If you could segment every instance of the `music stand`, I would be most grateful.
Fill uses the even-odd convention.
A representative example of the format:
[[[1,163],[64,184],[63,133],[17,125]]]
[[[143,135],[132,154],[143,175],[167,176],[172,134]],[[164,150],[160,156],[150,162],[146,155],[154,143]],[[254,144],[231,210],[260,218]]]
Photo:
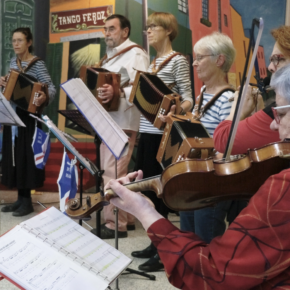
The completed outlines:
[[[103,183],[102,178],[102,174],[105,172],[102,170],[100,170],[100,148],[101,140],[95,132],[92,127],[87,121],[81,113],[77,109],[75,110],[58,110],[58,112],[74,124],[78,126],[81,132],[85,133],[89,135],[94,136],[94,142],[96,145],[96,165],[99,170],[96,176],[96,192],[102,192],[103,188],[102,183]],[[101,220],[101,212],[102,208],[100,210],[96,212],[96,228],[97,236],[101,238],[100,234]]]
[[[93,95],[81,79],[72,79],[60,85],[61,87],[72,101],[96,133],[104,143],[110,150],[115,157],[115,160],[119,159],[122,155],[127,147],[128,143],[128,137],[125,133],[102,106]],[[148,278],[151,280],[155,280],[157,278],[153,275],[127,268],[126,271]],[[117,247],[118,236],[119,235],[115,234],[115,239],[116,245]],[[116,222],[116,230],[118,226]],[[117,283],[117,289],[118,287],[118,281]]]
[[[81,169],[80,176],[80,204],[82,205],[83,183],[83,169],[86,168],[91,174],[95,176],[99,171],[95,164],[88,159],[83,157],[69,141],[68,139],[73,139],[71,140],[75,141],[77,140],[68,134],[63,132],[56,127],[54,123],[50,120],[48,116],[42,116],[42,120],[36,116],[31,114],[30,115],[30,116],[45,124],[49,129],[55,136],[65,147],[67,150],[71,152],[80,163],[80,171]],[[82,221],[80,218],[79,224],[82,225]]]
[[[22,121],[18,116],[12,107],[10,103],[0,91],[0,122],[2,125],[11,126],[15,126],[26,127],[24,123]]]

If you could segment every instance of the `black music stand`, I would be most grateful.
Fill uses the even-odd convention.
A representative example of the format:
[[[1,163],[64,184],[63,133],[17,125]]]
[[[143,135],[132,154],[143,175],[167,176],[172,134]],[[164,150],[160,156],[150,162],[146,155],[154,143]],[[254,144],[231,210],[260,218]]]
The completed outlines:
[[[73,123],[73,125],[70,125],[69,128],[74,128],[74,129],[78,128],[77,130],[84,133],[95,136],[95,140],[97,156],[97,162],[96,166],[100,169],[100,146],[102,141],[99,137],[94,131],[83,115],[77,110],[59,110],[57,111]],[[154,280],[157,278],[153,275],[149,274],[135,270],[130,268],[126,268],[125,273],[121,274],[135,274],[151,279],[149,280]],[[98,193],[98,191],[102,192],[103,188],[103,184],[102,175],[104,172],[103,170],[99,170],[96,181],[96,188]],[[97,236],[101,238],[100,232],[101,210],[96,211],[96,228]],[[116,214],[116,225],[118,221],[118,208]],[[116,232],[115,236],[115,240],[118,240],[118,236]],[[119,289],[118,284],[117,285],[117,289]],[[116,244],[117,246],[117,241]]]
[[[77,110],[58,110],[58,112],[70,121],[73,122],[68,126],[67,127],[78,131],[95,137],[94,142],[96,145],[96,165],[99,170],[96,176],[96,192],[102,192],[103,190],[103,186],[102,175],[104,171],[100,169],[100,146],[102,141],[101,140],[95,132],[91,126],[84,117],[79,110],[75,109]],[[101,224],[101,212],[102,208],[100,210],[96,212],[96,230],[97,236],[101,238],[100,232]],[[80,193],[80,198],[82,197]],[[80,191],[81,193],[81,189],[80,187]]]

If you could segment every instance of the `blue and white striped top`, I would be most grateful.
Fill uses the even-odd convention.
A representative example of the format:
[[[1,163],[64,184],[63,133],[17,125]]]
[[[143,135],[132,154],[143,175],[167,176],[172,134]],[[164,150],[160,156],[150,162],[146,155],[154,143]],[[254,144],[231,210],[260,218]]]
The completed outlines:
[[[213,136],[214,131],[219,124],[220,123],[227,118],[228,115],[230,114],[231,108],[233,102],[231,102],[227,101],[232,97],[234,93],[230,91],[227,91],[222,94],[214,103],[205,113],[203,117],[200,120],[207,130],[209,134],[210,134],[212,138]],[[213,94],[203,93],[203,100],[202,107],[206,105],[212,98],[214,96]],[[201,89],[201,92],[205,87],[204,85]]]
[[[33,77],[39,81],[39,82],[44,83],[48,85],[49,99],[49,104],[52,102],[55,96],[56,92],[55,86],[53,84],[50,76],[48,72],[45,64],[43,60],[39,60],[28,69],[28,71],[24,73]],[[11,59],[10,66],[10,68],[19,71],[16,60],[16,56]],[[24,69],[30,63],[26,61],[22,61],[21,65]]]

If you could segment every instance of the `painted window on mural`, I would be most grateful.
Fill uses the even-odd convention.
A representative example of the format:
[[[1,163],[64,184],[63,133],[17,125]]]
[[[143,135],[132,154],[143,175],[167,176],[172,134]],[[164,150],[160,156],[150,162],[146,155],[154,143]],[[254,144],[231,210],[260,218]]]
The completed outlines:
[[[224,14],[224,24],[227,28],[228,26],[228,21],[227,16],[228,15]]]
[[[203,19],[209,20],[208,19],[208,0],[202,0],[202,15]]]
[[[178,7],[179,11],[180,11],[187,14],[188,12],[188,0],[178,0]]]

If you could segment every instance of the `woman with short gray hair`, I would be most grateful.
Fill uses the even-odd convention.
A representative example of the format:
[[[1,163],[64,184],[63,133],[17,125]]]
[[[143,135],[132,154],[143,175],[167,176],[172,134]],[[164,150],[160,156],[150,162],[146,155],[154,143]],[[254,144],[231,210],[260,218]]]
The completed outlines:
[[[217,32],[215,32],[200,39],[194,46],[194,53],[195,55],[193,65],[196,70],[198,78],[204,83],[200,95],[197,100],[193,113],[201,116],[200,120],[212,137],[217,125],[224,120],[230,113],[232,103],[228,101],[233,95],[233,90],[227,82],[227,74],[234,61],[236,52],[231,39],[227,35]],[[224,233],[226,227],[225,222],[225,218],[232,201],[224,201],[218,203],[213,207],[192,211],[180,212],[180,216],[181,230],[194,232],[202,238],[206,243],[210,243],[213,238]],[[206,112],[201,113],[203,109],[211,100],[215,100]]]

